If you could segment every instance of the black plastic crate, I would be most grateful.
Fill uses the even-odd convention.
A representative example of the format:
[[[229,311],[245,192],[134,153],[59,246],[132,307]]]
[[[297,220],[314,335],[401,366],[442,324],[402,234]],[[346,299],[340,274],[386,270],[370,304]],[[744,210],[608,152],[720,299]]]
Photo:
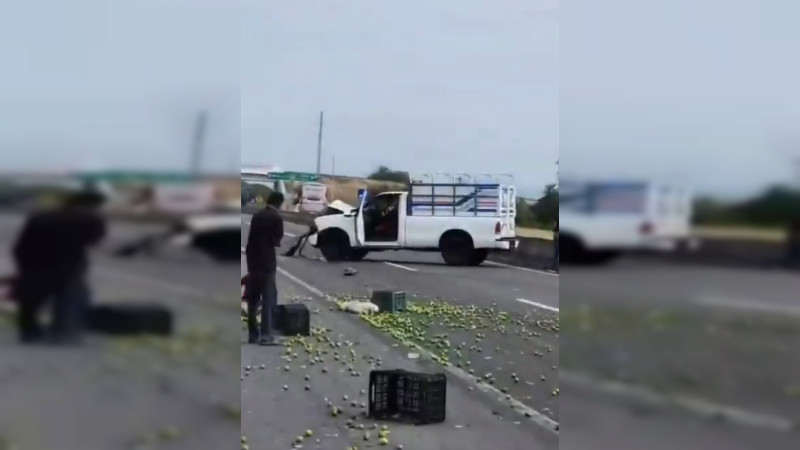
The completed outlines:
[[[278,305],[276,316],[276,321],[277,327],[285,336],[310,336],[310,314],[306,304],[287,304],[285,305]]]
[[[370,371],[369,400],[369,417],[378,420],[395,420],[412,422],[419,425],[443,422],[446,417],[446,388],[447,380],[445,374],[433,374],[419,373],[402,370],[391,370],[387,371]]]
[[[123,303],[119,304],[97,305],[91,306],[88,312],[88,328],[95,332],[113,335],[136,335],[140,334],[171,335],[174,327],[172,311],[161,305],[146,303],[140,303],[128,304]]]
[[[374,291],[372,295],[371,302],[378,306],[380,312],[387,312],[391,313],[404,312],[407,308],[406,293],[402,291]]]

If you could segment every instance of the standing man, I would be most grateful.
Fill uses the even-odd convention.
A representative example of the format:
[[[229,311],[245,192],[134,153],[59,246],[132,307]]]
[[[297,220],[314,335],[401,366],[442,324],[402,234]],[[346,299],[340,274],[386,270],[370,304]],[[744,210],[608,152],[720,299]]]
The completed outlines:
[[[53,311],[49,337],[56,343],[76,343],[80,341],[85,330],[90,298],[90,291],[87,279],[89,264],[88,249],[101,241],[106,234],[106,224],[98,209],[104,204],[104,195],[91,191],[86,191],[69,196],[61,207],[33,214],[26,222],[14,246],[13,251],[17,274],[14,292],[18,305],[18,327],[20,339],[24,344],[38,342],[47,337],[39,322],[39,313],[46,303],[53,301]]]
[[[274,333],[274,319],[278,298],[276,281],[277,263],[277,249],[280,245],[284,233],[283,226],[283,221],[278,212],[284,201],[284,195],[274,190],[268,197],[266,207],[255,214],[251,220],[246,250],[246,258],[250,283],[247,290],[249,343],[257,343],[267,346],[276,344]],[[261,325],[259,330],[257,320],[258,306],[261,305]]]

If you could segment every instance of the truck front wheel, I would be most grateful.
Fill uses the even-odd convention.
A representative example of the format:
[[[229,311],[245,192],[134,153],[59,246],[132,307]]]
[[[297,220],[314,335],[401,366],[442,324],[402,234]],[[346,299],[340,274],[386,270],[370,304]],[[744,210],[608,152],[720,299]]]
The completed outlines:
[[[364,249],[356,248],[355,249],[351,249],[348,259],[348,260],[353,261],[361,261],[368,255],[369,251]]]
[[[318,247],[324,258],[329,262],[338,262],[346,260],[351,252],[351,248],[348,236],[343,231],[327,230],[320,234],[318,241]]]

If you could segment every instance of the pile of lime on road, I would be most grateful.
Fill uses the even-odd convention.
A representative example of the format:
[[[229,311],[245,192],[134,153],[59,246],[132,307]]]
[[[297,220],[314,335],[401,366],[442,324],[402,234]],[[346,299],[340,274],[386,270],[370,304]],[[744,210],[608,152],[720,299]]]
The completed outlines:
[[[314,222],[316,233],[308,238],[311,245],[319,249],[327,261],[362,260],[368,253],[391,250],[402,250],[440,252],[448,265],[465,266],[482,264],[492,251],[513,251],[518,245],[515,229],[516,207],[516,190],[513,182],[504,184],[499,181],[501,177],[492,177],[490,181],[480,182],[473,176],[449,176],[446,182],[437,182],[434,175],[425,175],[413,179],[407,191],[381,193],[370,199],[363,195],[357,208],[338,202],[329,209],[328,213],[316,218]]]

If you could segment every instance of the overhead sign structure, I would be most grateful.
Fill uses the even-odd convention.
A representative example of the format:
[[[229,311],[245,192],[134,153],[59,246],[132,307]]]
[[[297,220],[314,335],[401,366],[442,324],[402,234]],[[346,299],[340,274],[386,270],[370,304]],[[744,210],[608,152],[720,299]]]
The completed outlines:
[[[267,179],[272,180],[279,181],[302,182],[317,182],[320,178],[315,174],[311,173],[297,172],[290,172],[271,172],[266,175]]]

